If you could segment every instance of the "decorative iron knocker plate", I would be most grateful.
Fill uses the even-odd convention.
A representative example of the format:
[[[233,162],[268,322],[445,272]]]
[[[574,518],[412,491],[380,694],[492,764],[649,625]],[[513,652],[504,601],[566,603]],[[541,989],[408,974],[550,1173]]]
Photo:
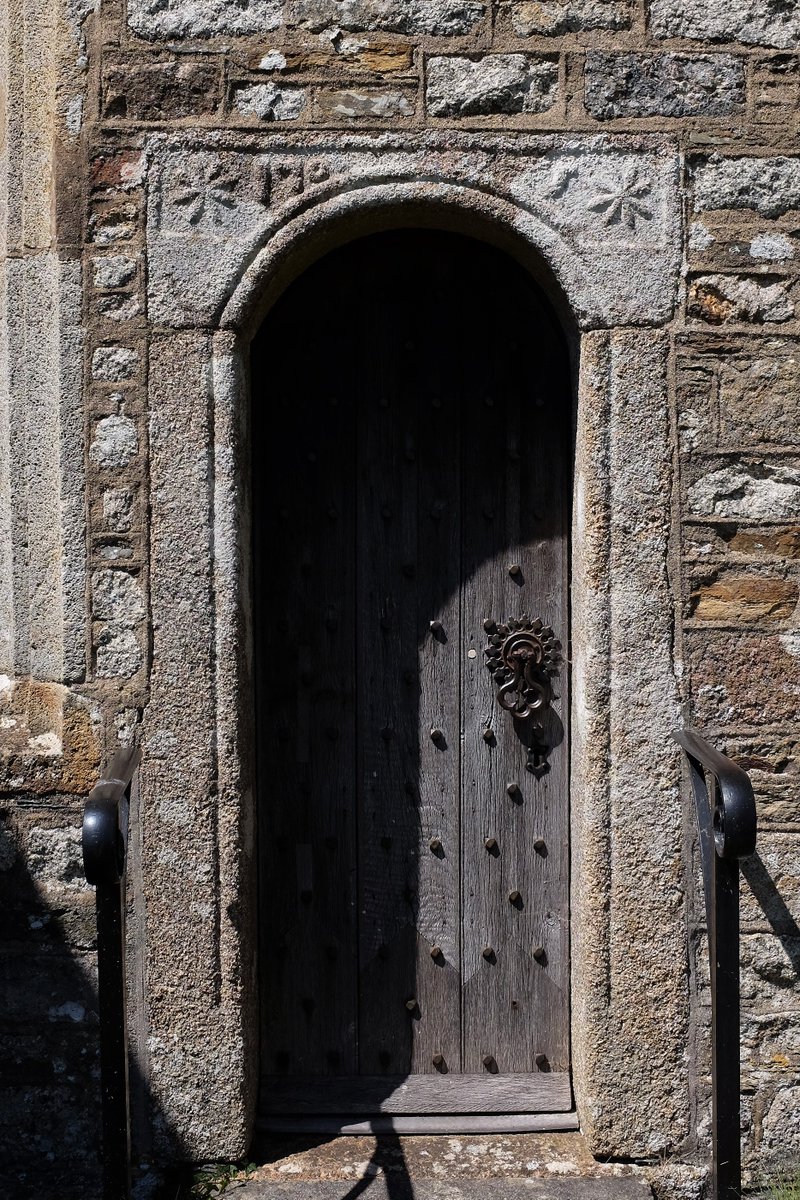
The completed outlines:
[[[551,748],[559,739],[556,731],[561,729],[560,723],[550,707],[553,696],[551,678],[557,674],[561,659],[561,646],[552,629],[538,618],[533,620],[524,615],[499,625],[490,619],[484,622],[485,629],[490,634],[489,643],[485,651],[487,668],[491,671],[498,688],[498,703],[514,717],[517,735],[527,748],[527,769],[538,776],[550,770],[547,760]]]
[[[561,646],[551,627],[547,626],[538,618],[532,621],[524,615],[518,619],[511,618],[504,624],[487,623],[490,634],[489,644],[485,651],[488,669],[492,672],[498,689],[498,703],[516,719],[522,720],[539,715],[549,707],[552,697],[551,679],[557,672],[561,657]]]

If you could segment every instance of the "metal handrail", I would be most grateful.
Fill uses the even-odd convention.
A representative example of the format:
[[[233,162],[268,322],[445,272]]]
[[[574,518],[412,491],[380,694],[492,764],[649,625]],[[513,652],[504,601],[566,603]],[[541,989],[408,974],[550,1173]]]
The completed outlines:
[[[740,1089],[740,975],[739,860],[752,854],[756,849],[757,819],[753,788],[747,773],[703,739],[696,731],[687,728],[672,735],[686,754],[690,769],[698,823],[708,931],[712,1008],[712,1200],[741,1200]]]
[[[82,831],[83,864],[87,882],[96,887],[96,907],[102,1115],[103,1200],[129,1200],[131,1189],[130,1116],[125,966],[125,872],[131,787],[141,758],[140,748],[122,749],[114,758],[107,774],[90,792],[84,808]]]

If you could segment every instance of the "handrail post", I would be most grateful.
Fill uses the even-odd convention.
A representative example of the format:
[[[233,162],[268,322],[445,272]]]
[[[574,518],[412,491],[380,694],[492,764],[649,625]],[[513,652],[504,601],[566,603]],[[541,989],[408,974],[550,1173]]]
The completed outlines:
[[[741,1200],[740,1072],[741,1068],[740,1035],[740,987],[739,864],[737,859],[727,859],[711,853],[711,910],[708,931],[711,977],[712,1017],[712,1107],[713,1153],[716,1177],[715,1200]]]
[[[754,852],[756,841],[756,808],[748,774],[689,729],[673,735],[685,752],[689,764],[697,814],[708,932],[712,1013],[712,1200],[741,1200],[740,1082],[741,1064],[740,1039],[740,960],[739,859]],[[706,771],[711,779],[710,792],[706,779]]]
[[[97,956],[100,1040],[103,1200],[131,1200],[130,1098],[128,1070],[127,1005],[125,959],[125,924],[126,894],[125,877],[130,794],[141,753],[135,748],[121,751],[113,761],[105,779],[100,780],[87,799],[83,817],[82,840],[84,870],[87,881],[96,887]]]
[[[125,985],[125,888],[123,879],[116,882],[97,884],[96,903],[102,1116],[103,1200],[127,1200],[131,1193],[131,1166],[127,1023]]]

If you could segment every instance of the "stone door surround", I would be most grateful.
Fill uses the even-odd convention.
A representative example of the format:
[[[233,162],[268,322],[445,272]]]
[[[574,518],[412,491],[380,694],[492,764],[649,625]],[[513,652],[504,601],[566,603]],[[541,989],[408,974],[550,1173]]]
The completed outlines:
[[[219,135],[149,134],[145,148],[149,344],[150,576],[153,641],[142,788],[143,987],[137,1016],[141,1057],[153,1090],[187,1157],[243,1155],[251,1133],[258,1062],[255,972],[256,923],[248,563],[248,342],[280,290],[325,250],[363,232],[424,223],[485,237],[513,253],[547,288],[572,342],[576,383],[576,445],[572,580],[572,1007],[574,1074],[578,1115],[595,1154],[653,1156],[686,1136],[690,1097],[683,1064],[688,1030],[679,770],[667,737],[678,712],[672,659],[673,607],[668,578],[673,468],[669,409],[669,338],[680,267],[678,153],[667,136],[502,136],[490,133]]]

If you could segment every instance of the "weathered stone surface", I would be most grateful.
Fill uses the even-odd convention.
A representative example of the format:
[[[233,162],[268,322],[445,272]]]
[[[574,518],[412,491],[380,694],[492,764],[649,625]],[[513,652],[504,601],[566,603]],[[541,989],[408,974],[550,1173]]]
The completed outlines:
[[[708,117],[725,116],[741,108],[745,100],[744,61],[731,55],[619,54],[591,51],[587,54],[585,72],[585,94],[587,110],[596,118],[663,116],[678,117],[702,114]]]
[[[40,886],[49,887],[56,885],[72,890],[89,891],[84,874],[81,844],[81,830],[79,826],[52,828],[35,826],[28,831],[26,847],[26,864],[30,877]]]
[[[744,926],[765,928],[783,935],[793,935],[800,921],[800,838],[796,833],[761,831],[757,853],[743,868],[745,883],[741,890],[741,918]],[[795,1029],[795,1035],[800,1051],[800,1029]]]
[[[218,64],[205,59],[191,60],[172,59],[167,61],[117,62],[105,66],[102,78],[102,103],[105,117],[119,120],[148,121],[175,120],[212,114],[221,102],[220,75]]]
[[[358,207],[415,202],[429,207],[454,203],[472,208],[480,219],[494,220],[492,195],[513,206],[515,232],[542,254],[559,280],[580,325],[657,324],[671,314],[679,253],[675,153],[671,143],[650,140],[646,156],[600,139],[558,140],[532,137],[510,140],[452,131],[398,144],[390,134],[380,152],[367,136],[353,134],[334,148],[327,135],[306,135],[303,153],[227,154],[183,150],[153,140],[148,227],[149,316],[160,325],[208,325],[224,307],[246,263],[257,262],[225,316],[224,323],[239,320],[236,309],[255,280],[286,237],[280,232],[300,193],[325,192],[324,210],[306,204],[305,237],[324,212],[328,220],[338,211],[348,220]]]
[[[557,97],[558,65],[554,59],[534,58],[521,54],[492,54],[474,60],[458,57],[432,57],[428,63],[426,93],[427,112],[436,117],[488,115],[494,113],[542,112],[553,106]]]
[[[145,616],[144,598],[139,584],[135,577],[123,571],[107,569],[94,572],[92,577],[93,610],[96,617],[103,620],[118,622],[132,627]]]
[[[688,306],[689,314],[711,324],[723,324],[729,321],[752,322],[776,321],[781,322],[791,319],[796,311],[784,282],[763,282],[759,279],[715,274],[697,277],[690,283]]]
[[[532,0],[521,0],[510,4],[513,31],[520,36],[541,35],[553,35],[578,31],[600,29],[620,30],[629,28],[632,20],[633,6],[632,0]]]
[[[131,378],[138,371],[139,361],[139,356],[136,350],[120,346],[100,346],[93,352],[91,365],[92,377],[97,380],[107,382],[121,382]]]
[[[136,260],[123,255],[109,255],[102,257],[95,257],[92,261],[94,286],[98,288],[116,288],[124,286],[135,277],[137,266]]]
[[[785,235],[777,232],[766,232],[754,236],[750,243],[749,250],[750,256],[757,261],[776,262],[785,262],[790,260],[794,257],[795,251],[794,243]]]
[[[455,1185],[493,1181],[518,1184],[528,1180],[567,1185],[602,1186],[620,1179],[620,1166],[595,1161],[584,1137],[577,1133],[543,1131],[532,1134],[474,1134],[469,1137],[427,1136],[381,1138],[381,1162],[386,1178],[408,1176],[409,1194],[424,1196],[425,1185],[438,1180]],[[260,1164],[247,1180],[248,1186],[290,1183],[300,1185],[339,1184],[342,1194],[353,1188],[354,1182],[364,1177],[364,1166],[374,1155],[376,1140],[366,1135],[328,1138],[322,1143],[281,1142],[278,1137],[267,1138]],[[636,1169],[633,1178],[627,1173],[626,1183],[638,1182]],[[380,1182],[380,1171],[370,1189]]]
[[[755,342],[751,338],[698,341],[680,355],[677,364],[677,392],[683,445],[688,449],[775,445],[784,448],[800,443],[800,382],[797,371],[799,348],[796,339],[779,337]]]
[[[109,530],[119,533],[128,532],[132,526],[132,518],[134,502],[134,493],[128,488],[110,488],[103,491],[102,504],[102,510],[104,523]]]
[[[800,986],[796,964],[800,958],[800,938],[793,936],[778,937],[773,934],[744,934],[741,944],[742,976],[742,999],[753,1003],[761,1012],[795,1010],[800,1009]]]
[[[99,297],[95,305],[98,315],[112,321],[127,321],[132,319],[140,313],[140,306],[137,296],[114,295]]]
[[[282,14],[282,0],[165,0],[131,0],[128,6],[128,23],[133,32],[146,39],[189,38],[201,38],[219,35],[230,36],[264,33],[279,28]]]
[[[666,564],[668,529],[665,483],[670,474],[667,405],[667,344],[658,333],[618,331],[611,334],[591,333],[583,338],[576,460],[575,542],[580,548],[573,576],[573,674],[576,697],[573,728],[573,876],[587,883],[573,894],[574,969],[585,979],[614,978],[613,991],[579,987],[574,1016],[576,1034],[575,1087],[594,1154],[618,1154],[622,1145],[637,1146],[636,1155],[658,1154],[658,1146],[688,1127],[688,1113],[681,1083],[667,1063],[686,1048],[687,1007],[681,969],[683,937],[677,761],[657,730],[671,726],[676,709]],[[655,793],[660,797],[657,812],[642,826],[630,815]],[[625,1071],[619,1070],[618,1048],[627,1046]],[[649,917],[655,907],[661,915],[657,928]],[[653,1122],[655,1112],[669,1115],[668,1121]]]
[[[307,103],[307,94],[304,88],[282,86],[270,83],[238,85],[233,92],[233,104],[237,112],[245,116],[254,116],[265,122],[296,120],[303,112]]]
[[[785,1170],[787,1154],[796,1154],[800,1149],[800,1124],[797,1120],[797,1114],[800,1109],[800,1086],[794,1085],[780,1090],[767,1111],[762,1124],[762,1131],[764,1148],[777,1156],[778,1161],[776,1165]]]
[[[686,632],[693,701],[693,721],[701,728],[713,729],[722,726],[752,725],[757,727],[795,720],[800,689],[800,644],[794,634],[726,633],[703,630]]]
[[[488,5],[480,0],[287,0],[285,11],[286,22],[291,25],[299,25],[316,32],[331,28],[353,31],[372,31],[377,30],[405,34],[426,34],[436,36],[454,36],[468,34],[485,17]]]
[[[797,583],[788,580],[766,576],[741,576],[727,574],[694,588],[691,595],[690,615],[699,620],[734,623],[761,621],[783,621],[792,615],[797,603],[799,591]]]
[[[774,3],[769,0],[649,0],[650,22],[655,37],[681,37],[713,41],[739,41],[745,43],[783,48],[794,48],[800,38],[800,14],[792,3]]]
[[[489,1180],[456,1183],[430,1179],[425,1181],[415,1181],[413,1194],[417,1200],[521,1200],[627,1200],[648,1200],[653,1193],[643,1180],[538,1180],[532,1179],[499,1181]],[[337,1182],[270,1182],[246,1181],[237,1186],[244,1200],[335,1200],[341,1200],[349,1185]],[[396,1190],[381,1171],[371,1189],[376,1200],[390,1200]]]
[[[719,468],[702,475],[687,489],[691,513],[699,515],[713,515],[730,518],[742,517],[764,520],[800,517],[800,468],[787,463],[749,465],[745,463]]]
[[[90,460],[100,468],[117,468],[126,466],[138,452],[139,446],[138,432],[134,421],[127,417],[112,415],[98,420],[94,430],[93,438],[89,451]]]
[[[696,210],[729,209],[753,209],[764,215],[773,217],[800,208],[800,158],[782,156],[770,157],[731,157],[713,156],[696,166],[694,178],[694,202]]]
[[[322,91],[317,98],[318,111],[325,116],[351,118],[372,117],[384,120],[391,118],[408,118],[414,115],[414,99],[412,94],[397,90],[374,89]]]
[[[99,678],[131,678],[143,663],[143,649],[137,632],[145,615],[145,604],[140,585],[135,577],[121,570],[106,569],[93,572],[92,583],[93,616],[99,624],[95,631],[96,668]]]

